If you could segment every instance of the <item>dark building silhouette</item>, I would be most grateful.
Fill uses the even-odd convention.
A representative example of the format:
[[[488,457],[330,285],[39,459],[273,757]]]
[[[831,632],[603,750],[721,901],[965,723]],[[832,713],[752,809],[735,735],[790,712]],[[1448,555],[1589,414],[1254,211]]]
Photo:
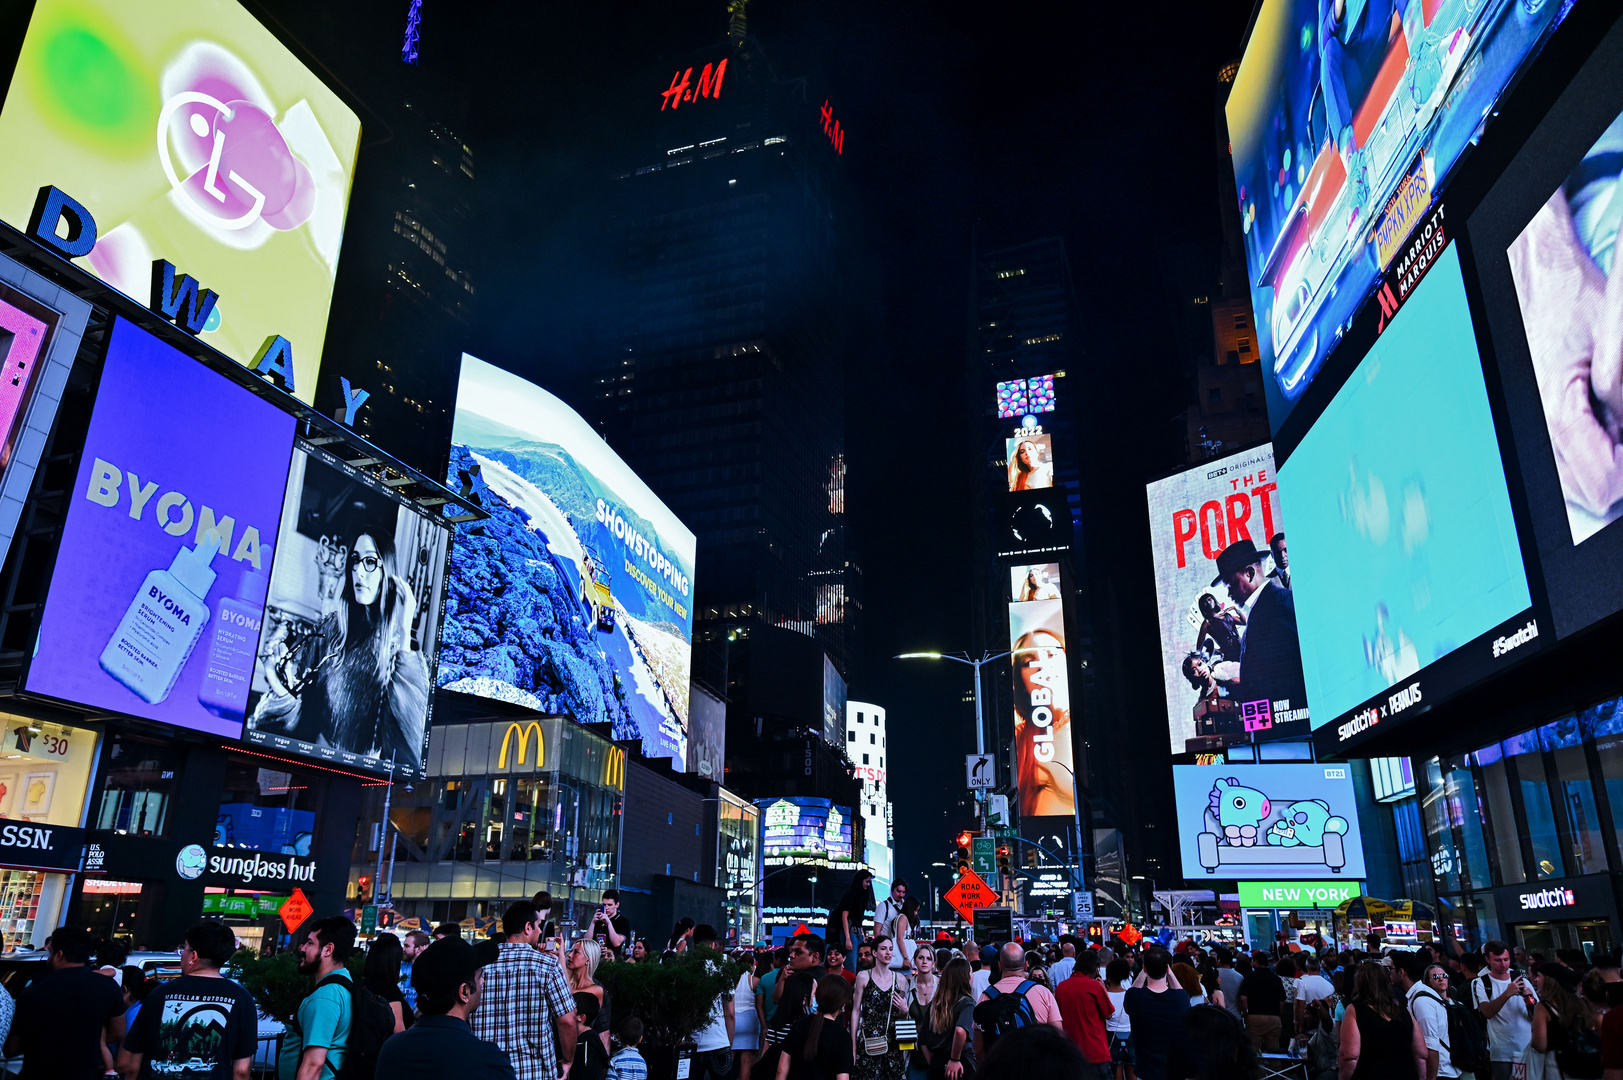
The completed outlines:
[[[779,79],[754,39],[737,24],[729,38],[649,72],[637,144],[609,186],[614,220],[607,234],[612,297],[603,314],[592,385],[594,419],[609,442],[698,536],[695,588],[695,677],[728,700],[728,786],[760,798],[786,793],[793,778],[806,778],[805,736],[815,735],[818,775],[844,775],[841,739],[845,677],[859,600],[844,528],[844,378],[847,344],[841,317],[840,135],[808,80]]]

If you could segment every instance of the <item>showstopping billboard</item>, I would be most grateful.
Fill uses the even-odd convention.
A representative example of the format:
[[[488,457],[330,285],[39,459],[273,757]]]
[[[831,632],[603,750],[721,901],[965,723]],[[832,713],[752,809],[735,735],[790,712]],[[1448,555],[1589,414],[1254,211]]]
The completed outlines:
[[[1276,433],[1379,280],[1383,259],[1406,234],[1467,147],[1475,142],[1501,93],[1569,5],[1505,0],[1441,0],[1403,5],[1391,0],[1263,0],[1225,107],[1249,272],[1270,420]]]
[[[1072,713],[1069,691],[1063,602],[1058,598],[1009,603],[1011,662],[1014,694],[1015,766],[1021,816],[1070,816],[1076,810]]]
[[[464,354],[453,431],[449,486],[468,490],[492,517],[460,527],[453,552],[438,685],[450,690],[517,703],[545,713],[565,713],[581,723],[610,722],[616,739],[639,739],[647,756],[687,760],[695,536],[578,414],[545,390],[474,357]]]
[[[1307,734],[1309,701],[1303,679],[1291,568],[1271,447],[1265,445],[1212,461],[1148,485],[1147,493],[1172,753],[1209,751],[1254,738],[1280,738]]]
[[[830,800],[813,797],[786,797],[754,800],[762,814],[764,865],[769,867],[791,865],[825,865],[832,862],[854,862],[852,812],[850,807],[833,804]]]
[[[260,632],[244,739],[270,749],[341,765],[389,772],[403,778],[421,777],[430,729],[450,526],[318,446],[299,439],[287,473],[264,625]]]
[[[294,392],[308,402],[314,395],[360,134],[357,115],[244,8],[231,0],[37,0],[0,116],[0,145],[10,149],[0,180],[0,217],[20,228],[27,224],[41,187],[54,185],[88,208],[100,230],[93,249],[77,263],[121,291],[144,301],[151,292],[154,260],[167,260],[220,297],[200,338],[240,362],[249,363],[269,337],[279,334],[293,343]]]
[[[67,515],[25,689],[36,693],[233,739],[242,732],[295,432],[295,418],[123,319],[115,318],[77,477],[67,497]],[[229,417],[225,427],[202,420]]]
[[[1212,878],[1257,881],[1337,878],[1355,882],[1364,878],[1365,864],[1353,785],[1347,765],[1303,764],[1173,765],[1178,837],[1184,878],[1190,881]]]
[[[1291,496],[1293,552],[1313,573],[1295,582],[1304,674],[1316,731],[1333,724],[1336,736],[1321,745],[1339,747],[1371,727],[1423,712],[1465,686],[1541,646],[1456,246],[1448,246],[1281,468],[1280,484]]]

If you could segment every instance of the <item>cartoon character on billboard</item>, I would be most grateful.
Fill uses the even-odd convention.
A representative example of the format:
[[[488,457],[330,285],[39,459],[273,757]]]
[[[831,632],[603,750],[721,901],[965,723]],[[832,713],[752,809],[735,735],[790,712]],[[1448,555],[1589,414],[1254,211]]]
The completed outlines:
[[[1349,820],[1333,813],[1328,802],[1320,798],[1278,802],[1261,790],[1244,785],[1236,777],[1216,778],[1207,798],[1200,834],[1195,838],[1201,864],[1210,874],[1223,864],[1323,866],[1338,874],[1347,863],[1343,839],[1350,829]]]
[[[1285,809],[1283,817],[1270,828],[1267,835],[1267,842],[1274,845],[1290,847],[1301,846],[1317,847],[1322,845],[1326,833],[1346,834],[1348,827],[1346,819],[1332,814],[1327,803],[1322,800],[1309,800],[1290,803]]]

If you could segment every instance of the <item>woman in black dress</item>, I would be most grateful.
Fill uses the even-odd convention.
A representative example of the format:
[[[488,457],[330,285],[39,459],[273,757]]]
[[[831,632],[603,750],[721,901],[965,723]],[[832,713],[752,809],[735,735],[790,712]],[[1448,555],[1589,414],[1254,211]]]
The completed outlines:
[[[410,1026],[414,1018],[405,1005],[399,982],[404,950],[399,938],[390,933],[380,933],[368,949],[363,974],[363,984],[372,992],[388,1003],[394,1018],[394,1033],[400,1033]]]
[[[1355,976],[1352,1002],[1342,1021],[1338,1059],[1338,1076],[1344,1080],[1417,1080],[1424,1076],[1427,1053],[1422,1032],[1412,1021],[1406,1008],[1394,997],[1387,968],[1380,963],[1367,961],[1359,965]]]

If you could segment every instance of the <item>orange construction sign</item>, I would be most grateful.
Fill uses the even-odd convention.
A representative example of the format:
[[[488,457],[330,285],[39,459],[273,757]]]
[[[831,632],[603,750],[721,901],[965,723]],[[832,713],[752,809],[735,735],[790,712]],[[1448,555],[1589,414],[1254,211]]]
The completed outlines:
[[[973,870],[964,869],[957,882],[946,891],[943,898],[967,921],[973,921],[974,910],[981,907],[991,906],[999,902],[999,894],[994,890]]]
[[[310,917],[313,912],[313,908],[300,888],[296,888],[278,910],[278,915],[291,934]]]

